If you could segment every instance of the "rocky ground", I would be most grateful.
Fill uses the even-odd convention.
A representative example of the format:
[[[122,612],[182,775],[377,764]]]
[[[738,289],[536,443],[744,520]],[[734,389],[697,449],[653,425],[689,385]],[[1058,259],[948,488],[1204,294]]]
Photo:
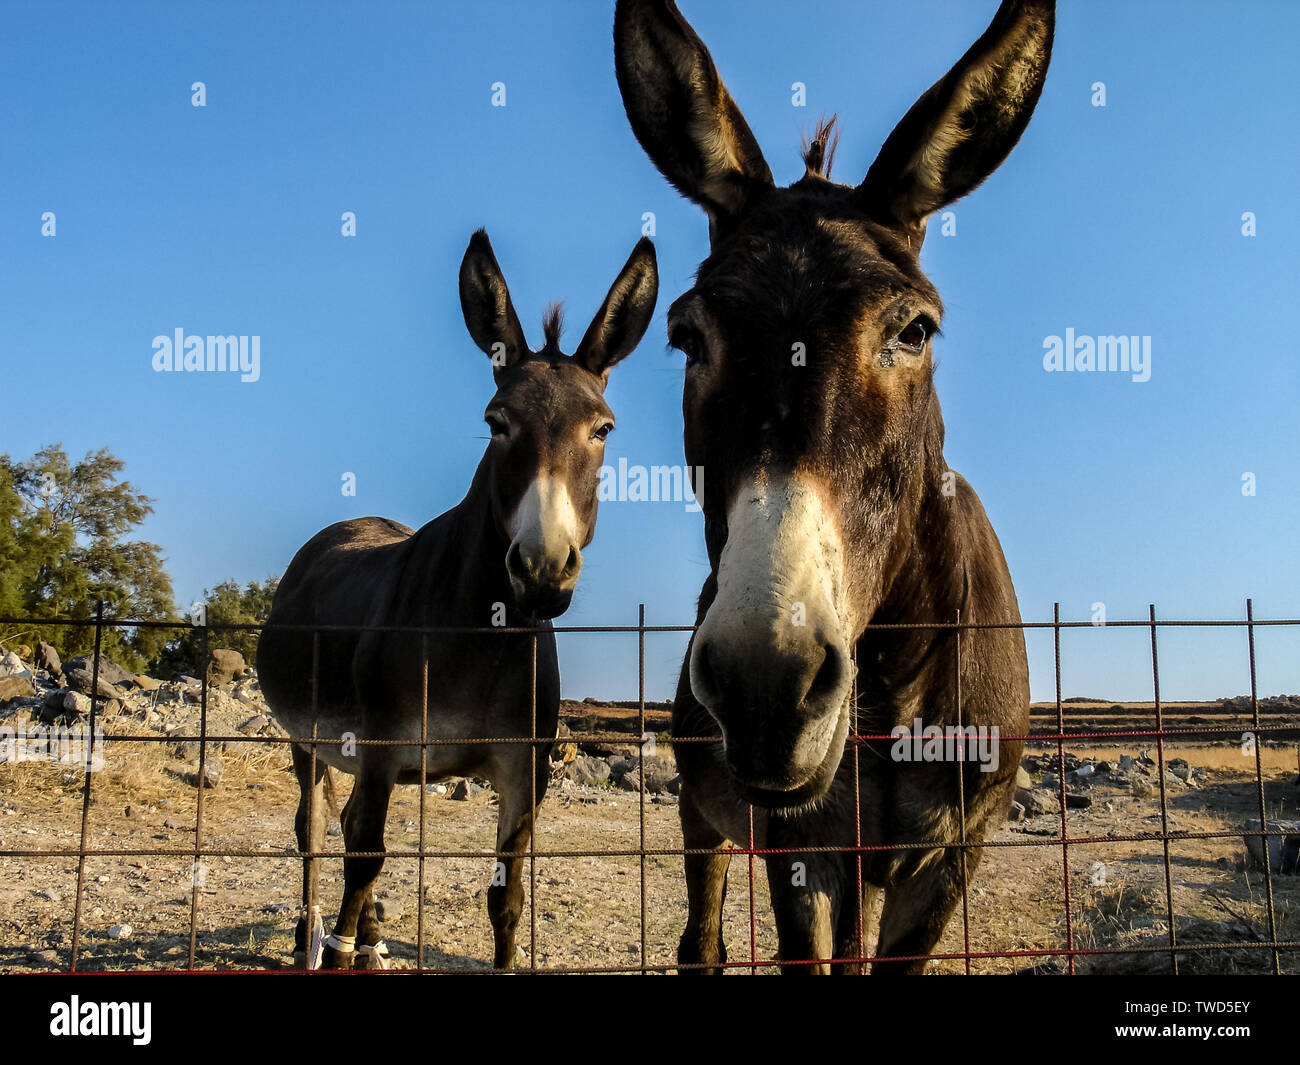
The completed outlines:
[[[190,677],[163,682],[100,664],[106,763],[93,777],[88,806],[80,765],[0,746],[0,969],[51,971],[69,967],[78,871],[76,856],[32,857],[28,852],[76,848],[85,814],[87,846],[110,853],[85,859],[78,967],[89,969],[173,969],[187,964],[192,916],[197,968],[274,968],[289,964],[301,873],[291,833],[297,790],[278,728],[243,662],[218,656],[209,666],[208,735],[238,738],[210,746],[206,788],[197,779],[200,684]],[[1069,936],[1081,950],[1129,948],[1136,954],[1079,956],[1076,969],[1095,972],[1167,971],[1169,919],[1163,843],[1125,838],[1168,828],[1174,923],[1183,971],[1266,971],[1272,952],[1256,948],[1269,931],[1263,870],[1249,860],[1240,832],[1259,812],[1253,760],[1232,743],[1191,743],[1165,749],[1165,813],[1161,810],[1156,752],[1128,745],[1069,745],[1065,757],[1066,824],[1071,845],[1061,853],[1060,758],[1055,747],[1027,754],[1012,819],[997,833],[939,950],[960,953],[968,926],[972,952],[1020,952],[1018,957],[973,959],[973,972],[1065,971],[1065,961],[1033,953],[1060,949]],[[686,912],[680,855],[652,853],[680,848],[675,773],[664,711],[588,703],[565,704],[568,734],[557,745],[536,840],[537,857],[520,935],[519,966],[559,969],[595,965],[616,970],[669,969]],[[395,967],[414,966],[422,923],[426,967],[486,968],[492,951],[484,897],[491,874],[497,796],[481,780],[431,783],[424,798],[425,847],[451,856],[426,859],[424,898],[418,898],[418,861],[401,855],[420,846],[420,788],[397,788],[388,823],[389,858],[378,890]],[[0,738],[83,721],[91,680],[86,659],[58,664],[39,649],[0,657]],[[732,962],[769,959],[777,949],[760,860],[751,882],[748,857],[733,858],[724,931]],[[1263,747],[1266,812],[1271,820],[1297,817],[1294,745]],[[1293,863],[1271,874],[1279,937],[1300,939],[1300,882]],[[341,861],[323,860],[323,909],[332,914],[341,892]],[[587,742],[575,733],[625,733],[624,742]],[[660,734],[653,756],[641,759],[641,731]],[[964,971],[964,960],[936,961],[934,971]],[[1282,952],[1282,968],[1300,971],[1294,952]],[[326,848],[343,850],[335,819]],[[1063,867],[1070,873],[1068,930]],[[1180,837],[1193,832],[1223,833],[1210,839]],[[1209,942],[1231,949],[1197,951]]]

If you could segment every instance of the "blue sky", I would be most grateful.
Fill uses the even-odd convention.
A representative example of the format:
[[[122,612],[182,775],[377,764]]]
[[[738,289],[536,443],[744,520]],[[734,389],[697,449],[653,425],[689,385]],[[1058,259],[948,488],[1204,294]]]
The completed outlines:
[[[565,300],[571,349],[653,211],[661,276],[660,308],[640,349],[614,372],[607,396],[619,420],[606,457],[649,465],[681,462],[681,355],[665,353],[663,314],[708,251],[705,218],[661,179],[628,130],[612,69],[612,2],[477,2],[473,4],[8,4],[0,56],[7,162],[0,169],[0,346],[6,403],[0,450],[21,458],[57,440],[74,456],[105,445],[125,460],[128,479],[158,502],[142,533],[162,546],[182,605],[216,582],[279,574],[302,542],[333,520],[374,513],[418,526],[460,500],[485,444],[481,413],[492,393],[490,367],[464,332],[455,277],[470,232],[486,225],[533,343],[546,300]],[[956,235],[930,234],[921,259],[948,308],[936,349],[950,461],[978,490],[1007,552],[1025,620],[1088,619],[1099,601],[1111,617],[1238,617],[1252,595],[1257,618],[1300,614],[1297,343],[1287,315],[1297,290],[1298,4],[1116,2],[1062,3],[1052,73],[1023,143],[983,188],[956,205]],[[858,181],[896,121],[984,29],[994,2],[683,2],[783,184],[799,178],[798,137],[830,111],[843,123],[836,177]],[[676,503],[605,503],[568,624],[633,624],[641,601],[651,624],[688,624],[707,565],[700,517]],[[1068,631],[1063,640],[1065,694],[1149,698],[1151,653],[1144,630]],[[1161,632],[1162,695],[1212,698],[1248,689],[1244,634],[1239,629]],[[260,335],[261,379],[153,372],[151,340],[180,327],[188,333]],[[1152,378],[1044,372],[1043,338],[1065,332],[1151,336]],[[565,696],[636,697],[635,638],[561,637]],[[1258,636],[1261,691],[1300,691],[1300,630],[1276,629]],[[684,639],[647,639],[649,697],[672,694]],[[1053,694],[1050,634],[1029,636],[1033,697]],[[357,237],[340,236],[342,212],[356,212]],[[357,474],[356,498],[340,494],[342,472]],[[191,106],[192,82],[206,83],[206,107]],[[492,83],[505,82],[506,107],[491,107]],[[793,82],[806,83],[806,107],[791,106]],[[40,234],[45,211],[56,213],[57,236]],[[1257,236],[1241,235],[1245,211],[1255,212]],[[1100,80],[1107,106],[1091,105]]]

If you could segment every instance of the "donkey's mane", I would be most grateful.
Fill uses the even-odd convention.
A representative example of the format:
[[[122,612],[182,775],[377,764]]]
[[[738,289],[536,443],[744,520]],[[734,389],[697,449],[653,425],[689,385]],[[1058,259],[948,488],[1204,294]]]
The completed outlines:
[[[837,115],[833,114],[828,118],[824,117],[817,122],[811,140],[801,137],[801,153],[807,175],[829,179],[839,139],[839,131],[837,127]]]
[[[563,326],[563,304],[557,301],[549,303],[544,312],[543,318],[544,346],[546,350],[559,350],[559,341]]]

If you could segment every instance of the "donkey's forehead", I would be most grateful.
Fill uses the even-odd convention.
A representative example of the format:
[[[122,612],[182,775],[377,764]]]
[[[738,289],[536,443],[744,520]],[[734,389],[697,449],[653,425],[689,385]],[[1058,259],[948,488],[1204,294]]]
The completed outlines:
[[[595,410],[607,410],[601,379],[570,356],[547,354],[534,354],[504,372],[499,378],[497,391],[490,405],[510,405],[548,414],[569,411],[580,416]]]
[[[866,308],[912,291],[937,308],[941,306],[937,291],[922,271],[905,235],[871,221],[855,206],[849,189],[816,179],[807,179],[789,189],[772,189],[761,204],[746,213],[718,240],[698,272],[695,293],[704,295],[711,302],[744,306],[786,322],[831,313],[849,320]]]

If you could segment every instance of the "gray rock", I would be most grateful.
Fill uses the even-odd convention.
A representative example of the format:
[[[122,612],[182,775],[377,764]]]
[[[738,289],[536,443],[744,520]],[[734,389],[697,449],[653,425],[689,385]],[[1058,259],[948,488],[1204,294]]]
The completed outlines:
[[[565,767],[564,776],[580,785],[595,785],[610,779],[611,775],[611,766],[606,760],[587,755],[580,755]]]
[[[106,933],[110,939],[119,940],[124,940],[131,936],[133,930],[130,924],[123,923],[111,926]]]
[[[630,772],[635,772],[640,764],[640,759],[633,757],[626,757],[616,756],[609,759],[612,780],[618,782]]]
[[[1119,768],[1122,770],[1130,770],[1134,767],[1135,761],[1130,755],[1121,755],[1119,759]]]
[[[1032,778],[1027,770],[1023,766],[1017,767],[1016,778],[1016,788],[1030,788],[1033,784]]]
[[[1058,812],[1058,801],[1055,795],[1040,789],[1019,789],[1015,792],[1014,801],[1022,807],[1026,816],[1033,817],[1054,814]]]
[[[0,704],[16,699],[33,695],[34,690],[31,680],[18,676],[2,676],[0,680]]]
[[[238,726],[239,731],[245,733],[256,733],[266,726],[270,719],[265,715],[257,715],[248,719]]]
[[[220,759],[210,754],[204,761],[202,772],[203,776],[203,787],[210,789],[214,788],[220,783],[224,771],[224,767]],[[196,765],[193,770],[189,771],[185,774],[185,782],[197,787],[199,783],[199,769]]]
[[[245,660],[240,652],[228,649],[214,649],[210,651],[206,669],[207,683],[213,687],[232,682],[236,678],[242,675],[246,667]]]
[[[1153,793],[1155,789],[1151,781],[1144,775],[1138,774],[1134,774],[1130,787],[1131,792],[1134,797],[1139,799],[1150,797]]]
[[[1059,778],[1056,773],[1044,772],[1041,779],[1041,784],[1043,788],[1051,790],[1057,789],[1059,785]]]
[[[0,676],[9,676],[30,678],[31,674],[18,655],[11,651],[5,651],[0,656]]]
[[[54,647],[47,642],[39,641],[36,646],[34,661],[35,666],[39,669],[44,669],[57,679],[62,676],[62,666],[59,655]]]
[[[466,801],[481,795],[484,789],[470,780],[466,779],[461,779],[454,787],[451,792],[449,797],[454,800],[461,801]]]
[[[644,759],[639,771],[635,768],[626,771],[620,781],[620,786],[629,791],[640,791],[642,784],[641,779],[644,775],[644,789],[647,794],[677,794],[680,789],[680,781],[675,763],[672,759],[657,756]]]
[[[1014,801],[1011,804],[1007,819],[1012,822],[1019,822],[1024,820],[1026,816],[1026,809],[1020,802]]]
[[[1281,875],[1300,875],[1300,821],[1294,820],[1268,819],[1266,831],[1286,833],[1283,835],[1270,835],[1266,837],[1270,868]],[[1253,863],[1257,868],[1264,869],[1264,836],[1245,834],[1243,839]],[[1245,821],[1246,833],[1260,832],[1261,823],[1257,818]]]
[[[36,893],[38,897],[54,903],[62,901],[62,894],[52,889],[44,889]]]
[[[97,686],[93,686],[94,678],[91,672],[84,668],[70,666],[65,675],[68,685],[74,690],[89,695],[94,691],[102,699],[117,699],[121,698],[121,692],[101,674]]]
[[[133,680],[135,674],[100,654],[99,659],[99,679],[113,685],[122,684]],[[77,657],[69,660],[63,668],[65,673],[69,673],[74,669],[82,669],[89,673],[93,673],[95,656],[91,654]]]
[[[1096,763],[1095,769],[1098,774],[1105,774],[1113,772],[1114,767],[1112,763],[1108,761],[1103,760]]]
[[[334,822],[329,825],[327,829],[327,835],[334,838],[341,838],[344,834],[340,823]]]
[[[61,697],[60,704],[63,711],[67,714],[89,714],[92,708],[89,696],[77,691],[60,691]]]
[[[1066,806],[1070,808],[1087,808],[1091,806],[1093,802],[1092,796],[1076,792],[1067,792],[1066,797]]]
[[[381,922],[388,922],[400,920],[403,915],[403,906],[400,900],[390,897],[375,899],[376,915]]]
[[[1191,776],[1191,768],[1189,764],[1185,759],[1179,758],[1174,758],[1166,763],[1168,772],[1180,780],[1185,782],[1189,780]]]

